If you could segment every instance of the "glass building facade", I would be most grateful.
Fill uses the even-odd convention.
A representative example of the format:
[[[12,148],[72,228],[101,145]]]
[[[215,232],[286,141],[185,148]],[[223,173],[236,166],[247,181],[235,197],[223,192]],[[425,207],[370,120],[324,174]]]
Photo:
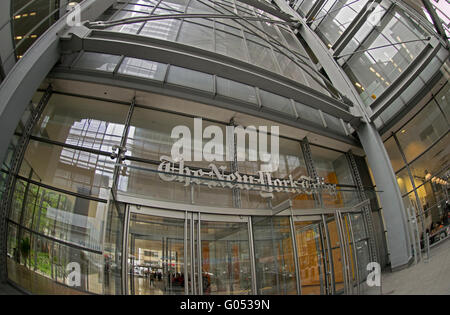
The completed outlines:
[[[368,263],[377,261],[382,268],[397,267],[391,247],[395,237],[387,215],[392,212],[384,196],[386,188],[376,183],[376,165],[370,164],[360,132],[363,116],[370,120],[390,165],[386,170],[395,179],[403,209],[398,209],[406,227],[408,260],[419,259],[429,246],[447,236],[442,234],[448,224],[449,95],[445,64],[449,54],[447,45],[421,11],[393,1],[338,1],[138,0],[79,1],[80,7],[73,3],[36,1],[10,1],[13,56],[17,68],[25,64],[58,27],[73,27],[57,39],[61,47],[53,64],[36,84],[4,151],[0,183],[4,279],[33,294],[123,294],[135,295],[188,294],[218,295],[255,294],[284,295],[307,294],[367,294]],[[173,132],[180,125],[192,131],[193,144],[198,118],[202,118],[202,128],[232,139],[215,147],[216,160],[184,161],[184,165],[193,175],[176,174],[176,180],[163,180],[171,175],[161,167],[162,157],[170,157],[177,140]],[[261,175],[265,163],[249,159],[255,153],[249,145],[244,147],[245,159],[238,159],[238,135],[229,133],[230,127],[279,126],[279,163],[269,182],[235,185],[236,177],[255,178]],[[313,185],[310,191],[286,190],[288,180],[308,177],[336,187],[335,194]],[[207,182],[212,163],[220,170],[226,180]],[[2,65],[2,87],[10,83],[6,59],[0,54]],[[80,8],[83,23],[71,26],[68,17]],[[200,150],[211,143],[201,130]],[[255,136],[260,140],[273,135],[260,129]],[[260,185],[273,192],[269,198],[260,192]],[[348,91],[342,88],[337,72],[346,80]],[[90,8],[95,16],[82,15]]]

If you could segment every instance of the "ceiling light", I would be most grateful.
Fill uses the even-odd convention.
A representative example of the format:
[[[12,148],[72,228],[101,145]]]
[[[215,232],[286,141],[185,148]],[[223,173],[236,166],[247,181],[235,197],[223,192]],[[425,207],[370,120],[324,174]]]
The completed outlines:
[[[426,171],[425,180],[428,181],[432,178],[432,177],[431,173],[430,173]]]
[[[376,72],[374,68],[370,67],[369,66],[370,71],[375,72]]]
[[[361,84],[360,85],[357,81],[355,84],[355,85],[361,88],[362,87]]]

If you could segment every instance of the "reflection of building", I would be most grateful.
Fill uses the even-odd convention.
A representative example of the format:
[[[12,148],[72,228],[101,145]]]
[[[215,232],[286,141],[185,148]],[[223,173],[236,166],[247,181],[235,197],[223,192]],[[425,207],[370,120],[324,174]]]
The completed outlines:
[[[424,18],[402,2],[384,1],[238,1],[169,0],[157,1],[84,0],[80,7],[83,21],[90,21],[77,26],[66,25],[65,5],[53,8],[32,2],[23,9],[23,1],[13,0],[0,4],[1,46],[0,126],[1,188],[1,236],[3,277],[34,293],[86,292],[105,294],[313,294],[364,293],[368,262],[377,261],[385,268],[400,269],[421,255],[417,253],[425,231],[442,220],[442,205],[448,197],[449,121],[449,96],[445,62],[448,57],[448,45]],[[279,126],[279,168],[271,174],[273,181],[255,182],[265,162],[249,160],[252,150],[247,147],[245,160],[238,159],[236,136],[228,134],[231,126]],[[204,136],[200,144],[192,136],[193,156],[214,144],[218,174],[209,177],[211,160],[182,161],[189,172],[175,175],[184,178],[163,181],[161,176],[176,176],[158,170],[162,156],[171,156],[178,128]],[[308,184],[308,189],[287,191],[279,188],[286,182],[290,188],[301,176],[337,186],[336,194]],[[82,286],[68,289],[64,272],[69,261],[81,264]],[[161,276],[155,284],[142,278],[150,268]],[[272,198],[244,185],[261,185],[274,192]],[[3,14],[14,11],[13,23],[3,23]],[[218,144],[209,140],[217,133],[229,141]],[[195,130],[194,118],[202,117],[204,130]],[[51,18],[41,16],[42,10],[52,11]],[[37,32],[39,20],[48,30]],[[258,140],[268,136],[259,127]],[[18,250],[30,242],[30,252]],[[197,185],[198,177],[212,184]]]

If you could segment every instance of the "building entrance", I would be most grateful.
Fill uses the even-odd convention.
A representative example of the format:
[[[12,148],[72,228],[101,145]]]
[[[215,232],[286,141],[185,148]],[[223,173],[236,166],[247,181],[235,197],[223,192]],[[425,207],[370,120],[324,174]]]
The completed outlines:
[[[261,215],[216,214],[203,211],[172,210],[132,205],[127,205],[125,251],[123,277],[124,292],[133,295],[159,295],[182,294],[210,295],[291,294],[351,294],[360,293],[361,285],[367,275],[365,269],[369,261],[368,240],[363,217],[361,213],[362,203],[354,207],[342,209],[297,209],[289,208],[272,215],[261,210]]]

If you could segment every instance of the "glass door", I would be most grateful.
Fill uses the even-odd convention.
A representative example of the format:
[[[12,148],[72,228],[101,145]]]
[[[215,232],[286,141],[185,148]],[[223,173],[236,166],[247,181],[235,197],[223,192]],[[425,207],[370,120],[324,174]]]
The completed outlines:
[[[297,253],[298,257],[301,289],[301,294],[308,295],[326,294],[327,290],[326,285],[326,278],[324,250],[324,239],[321,218],[321,216],[294,216],[295,237],[297,245]]]
[[[242,295],[251,294],[252,290],[252,271],[250,250],[248,217],[197,214],[194,217],[195,242],[194,259],[198,269],[196,276],[195,294],[212,295]]]
[[[185,294],[185,223],[184,212],[179,213],[167,211],[162,212],[154,210],[149,214],[137,213],[130,210],[127,244],[127,292],[131,295],[156,295]]]
[[[249,218],[245,216],[238,216],[205,214],[183,211],[175,211],[141,207],[130,205],[128,209],[128,229],[124,243],[126,247],[126,274],[122,274],[126,279],[124,291],[131,295],[165,295],[178,294],[213,295],[244,295],[252,293],[252,270],[250,241]]]

